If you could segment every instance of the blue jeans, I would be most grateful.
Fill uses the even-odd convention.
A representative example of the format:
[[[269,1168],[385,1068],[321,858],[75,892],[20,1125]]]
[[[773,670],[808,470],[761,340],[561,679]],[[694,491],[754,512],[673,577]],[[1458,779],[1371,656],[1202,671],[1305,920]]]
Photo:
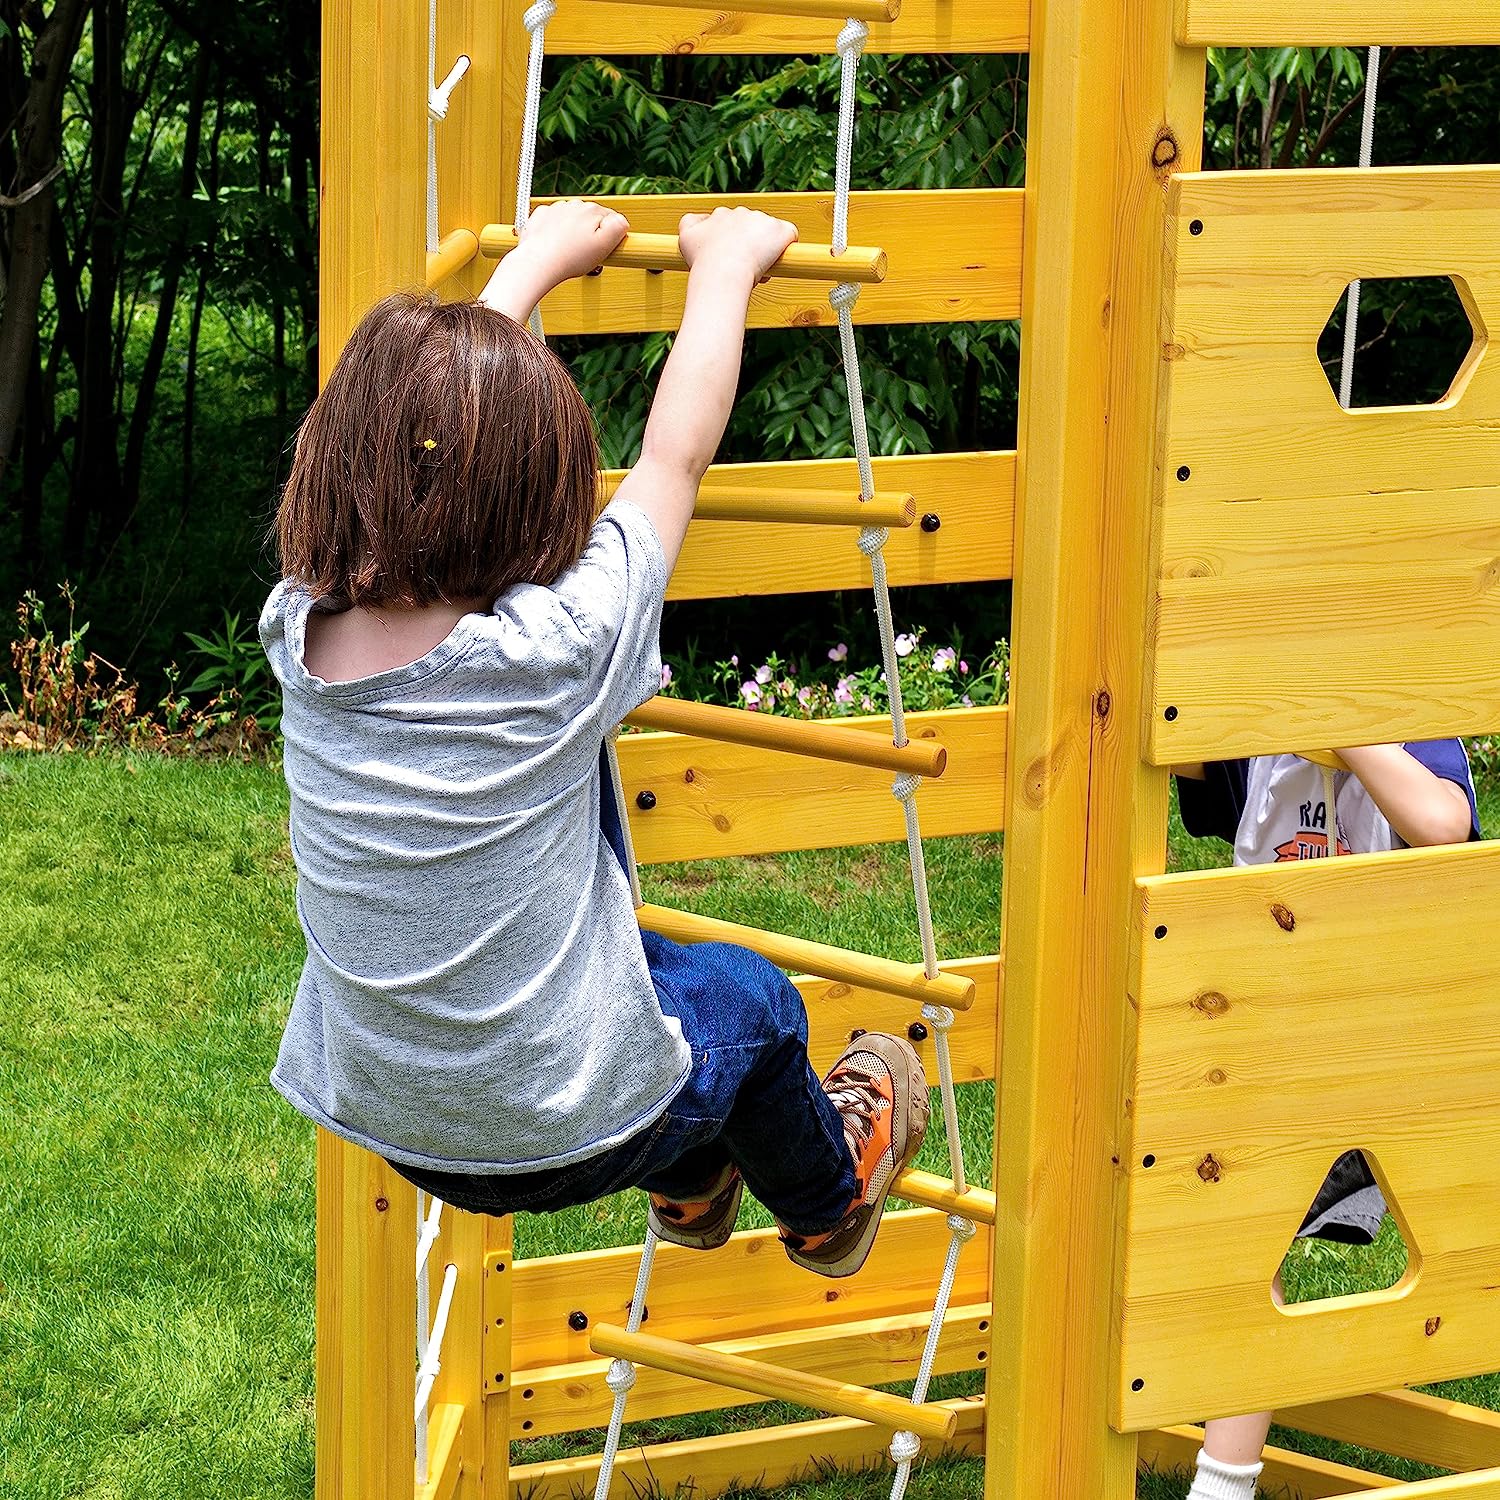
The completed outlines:
[[[694,1060],[687,1080],[663,1115],[626,1141],[575,1165],[543,1171],[484,1175],[436,1172],[391,1163],[403,1176],[457,1208],[476,1213],[546,1212],[593,1201],[633,1185],[678,1199],[694,1199],[732,1161],[751,1191],[785,1226],[802,1235],[823,1232],[844,1218],[856,1194],[856,1177],[839,1117],[806,1057],[807,1019],[801,996],[782,972],[750,950],[718,942],[682,946],[647,931],[641,936],[661,1010],[678,1021]],[[603,776],[604,829],[618,856],[625,856],[608,773]]]

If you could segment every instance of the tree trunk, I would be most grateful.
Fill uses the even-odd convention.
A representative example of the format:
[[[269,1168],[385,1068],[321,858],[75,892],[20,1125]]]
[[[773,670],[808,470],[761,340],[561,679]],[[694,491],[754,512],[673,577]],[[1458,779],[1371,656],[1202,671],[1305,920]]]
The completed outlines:
[[[213,265],[218,226],[216,218],[211,218],[207,238],[197,254],[197,278],[189,329],[187,358],[184,383],[181,485],[179,516],[185,522],[190,508],[194,477],[194,444],[199,344],[211,269]],[[211,209],[217,207],[220,181],[220,145],[227,109],[227,88],[217,102],[214,126],[210,137],[205,185]]]
[[[13,210],[10,238],[11,249],[4,307],[0,315],[0,476],[8,466],[25,403],[35,343],[41,294],[48,268],[49,235],[54,209],[54,191],[50,183]],[[61,113],[68,72],[78,47],[89,0],[58,0],[40,29],[33,48],[30,84],[17,128],[17,169],[11,195],[17,196],[44,179],[57,163],[61,144]]]

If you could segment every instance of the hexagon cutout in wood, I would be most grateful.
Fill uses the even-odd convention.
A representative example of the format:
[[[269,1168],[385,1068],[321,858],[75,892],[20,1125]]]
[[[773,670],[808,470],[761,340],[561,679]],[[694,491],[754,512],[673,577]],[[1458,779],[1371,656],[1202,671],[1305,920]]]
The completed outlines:
[[[1362,279],[1358,284],[1358,314],[1350,409],[1449,405],[1458,400],[1488,340],[1483,320],[1461,278],[1452,275]],[[1349,289],[1344,288],[1319,337],[1318,358],[1335,396],[1339,396],[1349,310]]]

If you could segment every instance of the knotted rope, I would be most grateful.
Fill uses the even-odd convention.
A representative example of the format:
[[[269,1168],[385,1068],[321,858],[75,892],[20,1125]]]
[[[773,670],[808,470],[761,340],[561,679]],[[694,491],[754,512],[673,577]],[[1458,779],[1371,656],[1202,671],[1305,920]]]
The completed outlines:
[[[438,251],[440,239],[436,137],[436,125],[446,118],[452,94],[471,65],[468,55],[460,55],[442,82],[436,82],[437,0],[429,0],[429,81],[427,135],[426,249],[429,254]]]

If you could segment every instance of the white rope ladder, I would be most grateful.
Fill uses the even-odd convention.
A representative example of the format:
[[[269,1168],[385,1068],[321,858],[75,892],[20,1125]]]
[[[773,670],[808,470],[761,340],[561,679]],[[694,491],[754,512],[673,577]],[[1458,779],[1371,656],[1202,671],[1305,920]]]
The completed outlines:
[[[838,255],[847,249],[859,66],[870,32],[863,20],[849,18],[834,45],[841,64],[836,145],[833,250]],[[849,281],[833,287],[828,300],[836,313],[862,503],[872,501],[876,492],[853,311],[862,287]],[[522,16],[530,41],[514,224],[519,235],[528,217],[534,176],[546,28],[557,12],[557,0],[536,0]],[[856,543],[871,565],[873,600],[891,712],[893,745],[902,749],[908,742],[884,548],[890,533],[883,527],[864,527]],[[903,773],[892,783],[892,793],[902,805],[925,976],[931,980],[940,974],[916,798],[922,777]],[[955,1014],[947,1006],[923,1004],[920,1016],[931,1028],[939,1073],[939,1087],[950,1171],[956,1194],[968,1190],[949,1037]],[[925,1404],[963,1247],[977,1232],[974,1221],[954,1212],[947,1217],[949,1242],[911,1400],[916,1407]],[[629,1393],[636,1381],[636,1365],[617,1356],[611,1362],[605,1379],[614,1399],[595,1490],[595,1500],[608,1500]],[[638,908],[643,901],[615,743],[608,742],[607,758],[624,844],[632,897]],[[921,1441],[915,1432],[903,1428],[893,1434],[888,1450],[895,1465],[891,1498],[903,1500]],[[648,1227],[626,1331],[638,1334],[659,1239]],[[538,337],[545,336],[539,307],[533,311],[529,326]]]
[[[436,125],[446,119],[452,94],[470,67],[471,59],[466,55],[460,55],[440,83],[436,77],[437,29],[437,0],[429,0],[428,60],[429,86],[427,109],[427,185],[426,208],[426,252],[433,255],[439,249],[440,235],[436,138]]]
[[[424,1213],[422,1190],[417,1191],[418,1234],[415,1258],[416,1294],[416,1370],[414,1392],[416,1482],[424,1486],[428,1480],[428,1421],[431,1392],[441,1367],[441,1352],[458,1276],[458,1267],[450,1262],[445,1267],[435,1315],[431,1310],[431,1278],[428,1268],[432,1250],[440,1234],[444,1203],[435,1196],[430,1196]]]

